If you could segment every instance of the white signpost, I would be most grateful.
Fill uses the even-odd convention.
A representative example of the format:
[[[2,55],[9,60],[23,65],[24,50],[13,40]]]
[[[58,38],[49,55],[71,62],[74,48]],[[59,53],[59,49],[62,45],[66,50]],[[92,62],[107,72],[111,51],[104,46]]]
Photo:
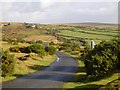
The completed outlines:
[[[90,45],[91,49],[93,49],[95,45],[95,43],[92,39]]]

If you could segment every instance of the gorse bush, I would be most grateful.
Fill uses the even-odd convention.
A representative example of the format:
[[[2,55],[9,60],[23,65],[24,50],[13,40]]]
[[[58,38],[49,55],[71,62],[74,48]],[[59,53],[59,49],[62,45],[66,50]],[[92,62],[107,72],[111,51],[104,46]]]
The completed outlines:
[[[98,46],[97,44],[94,49],[90,50],[88,50],[88,53],[87,51],[84,57],[84,61],[86,69],[87,75],[98,76],[102,76],[106,74],[111,72],[112,70],[117,69],[120,65],[120,59],[119,61],[120,57],[119,59],[120,49],[120,41],[119,39],[115,39],[110,41],[105,41],[101,42]]]
[[[36,53],[40,55],[44,55],[45,54],[45,50],[44,46],[38,43],[35,43],[31,45],[26,48],[31,52],[32,52]]]
[[[14,52],[19,52],[19,47],[17,46],[13,47],[11,47],[10,46],[9,51]]]
[[[60,47],[59,50],[74,51],[79,51],[80,50],[80,46],[78,44],[69,42],[65,42],[67,43],[63,43]]]
[[[27,47],[19,47],[19,51],[23,53],[30,53],[31,52],[29,48]]]
[[[44,46],[39,43],[35,43],[33,44],[29,45],[31,46],[23,47],[14,46],[16,47],[11,47],[8,49],[12,52],[16,52],[29,53],[33,52],[38,54],[42,54],[43,55],[45,51],[45,50]]]
[[[46,48],[45,46],[45,51],[49,53],[51,55],[55,54],[56,50],[56,48],[52,46],[47,46]]]
[[[54,42],[50,42],[49,45],[55,45],[55,43]]]
[[[35,42],[38,43],[43,44],[43,41],[39,40]]]
[[[14,55],[10,55],[8,51],[1,51],[1,54],[0,52],[1,55],[0,54],[1,57],[2,62],[1,60],[0,64],[2,68],[1,71],[2,69],[2,77],[4,77],[12,75],[14,71],[15,60],[14,59]]]
[[[48,46],[45,48],[42,44],[38,43],[34,43],[34,44],[29,45],[31,46],[23,47],[25,46],[20,47],[16,46],[15,47],[11,47],[10,46],[9,51],[13,52],[17,52],[28,53],[33,53],[31,52],[36,53],[41,57],[43,56],[47,53],[46,52],[50,54],[51,55],[55,54],[56,50],[57,49],[52,46]]]

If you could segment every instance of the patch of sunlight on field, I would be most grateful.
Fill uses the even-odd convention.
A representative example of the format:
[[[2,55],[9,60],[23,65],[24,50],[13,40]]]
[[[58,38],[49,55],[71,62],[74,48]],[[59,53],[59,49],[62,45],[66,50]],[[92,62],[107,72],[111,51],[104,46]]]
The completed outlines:
[[[2,50],[7,50],[11,47],[18,46],[29,46],[29,44],[27,43],[18,43],[18,45],[13,45],[5,41],[1,41],[0,43],[2,48],[4,49]]]
[[[100,87],[105,85],[117,79],[118,79],[118,74],[116,73],[111,76],[107,78],[99,80],[100,81],[96,81],[84,83],[80,81],[78,82],[72,82],[66,83],[64,84],[64,88],[77,88],[75,87],[82,88],[90,88],[88,87],[95,88]]]
[[[26,41],[30,41],[37,40],[35,41],[40,40],[44,42],[58,42],[54,36],[50,35],[33,35],[29,36],[23,39]]]
[[[83,33],[75,32],[67,30],[62,31],[60,34],[66,36],[78,37],[91,39],[95,39],[104,40],[114,38],[112,36],[102,35],[97,35],[93,34]]]
[[[18,34],[27,35],[40,35],[40,31],[38,30],[31,30],[27,31],[29,30],[25,30],[23,31],[19,31]]]

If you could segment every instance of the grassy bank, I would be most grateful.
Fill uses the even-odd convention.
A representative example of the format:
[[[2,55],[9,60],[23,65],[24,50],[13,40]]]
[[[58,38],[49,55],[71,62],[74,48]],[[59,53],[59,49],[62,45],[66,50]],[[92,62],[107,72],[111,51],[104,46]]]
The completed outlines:
[[[45,56],[41,57],[37,54],[33,53],[29,53],[29,58],[28,56],[27,59],[28,60],[23,61],[18,58],[23,57],[27,55],[28,55],[27,53],[15,52],[17,53],[13,52],[10,52],[10,54],[14,54],[14,58],[16,62],[15,66],[14,67],[14,72],[12,76],[8,76],[4,78],[2,77],[0,77],[0,82],[3,82],[15,79],[16,78],[21,77],[21,76],[35,72],[43,68],[44,67],[48,66],[50,64],[56,59],[56,55],[50,55],[46,54]],[[30,44],[24,43],[18,43],[18,45],[13,45],[6,42],[1,42],[3,50],[7,50],[11,47],[18,46],[27,46]]]
[[[16,60],[16,66],[15,64],[14,74],[11,76],[3,78],[4,77],[1,78],[3,82],[6,81],[13,80],[14,79],[22,76],[28,74],[35,72],[41,69],[42,69],[42,68],[47,66],[55,60],[56,56],[54,55],[52,56],[48,55],[46,56],[42,58],[41,58],[37,56],[32,56],[29,58],[27,59],[29,60],[24,61]]]
[[[113,81],[118,79],[118,75],[120,71],[120,70],[117,70],[112,73],[113,74],[108,75],[105,77],[99,80],[95,81],[88,81],[86,78],[86,74],[84,65],[83,61],[80,61],[79,59],[79,67],[77,72],[74,78],[73,82],[69,82],[65,83],[63,87],[64,89],[62,90],[66,89],[64,90],[68,89],[67,90],[71,89],[70,90],[72,89],[73,90],[79,89],[82,90],[87,90],[85,89],[89,90],[88,89],[94,90],[98,90],[99,88],[104,86]]]

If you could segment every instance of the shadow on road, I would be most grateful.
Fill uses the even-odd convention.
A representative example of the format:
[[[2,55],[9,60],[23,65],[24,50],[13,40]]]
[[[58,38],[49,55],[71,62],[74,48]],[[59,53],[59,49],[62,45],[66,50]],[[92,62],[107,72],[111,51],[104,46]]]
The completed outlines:
[[[39,79],[44,80],[42,79],[46,80],[50,80],[59,81],[65,82],[69,81],[69,82],[73,80],[73,76],[76,74],[72,72],[77,71],[77,68],[79,67],[75,66],[51,66],[43,67],[45,66],[33,65],[35,66],[31,66],[28,68],[34,69],[35,69],[35,70],[39,68],[43,68],[43,69],[34,73],[27,75],[26,75],[22,77],[21,77],[22,75],[21,74],[17,74],[14,76],[19,77],[20,77],[20,79]],[[64,78],[65,77],[67,78]]]

